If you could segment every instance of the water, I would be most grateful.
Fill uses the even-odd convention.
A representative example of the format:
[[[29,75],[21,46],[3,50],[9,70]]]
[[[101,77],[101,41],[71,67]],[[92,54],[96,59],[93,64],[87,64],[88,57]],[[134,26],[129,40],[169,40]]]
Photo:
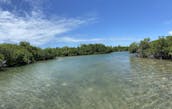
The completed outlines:
[[[141,59],[131,56],[126,52],[122,52],[120,53],[116,53],[101,55],[84,56],[74,57],[70,57],[60,58],[53,60],[41,62],[21,67],[11,68],[5,71],[0,72],[0,109],[172,109],[172,62],[168,61],[145,59]]]

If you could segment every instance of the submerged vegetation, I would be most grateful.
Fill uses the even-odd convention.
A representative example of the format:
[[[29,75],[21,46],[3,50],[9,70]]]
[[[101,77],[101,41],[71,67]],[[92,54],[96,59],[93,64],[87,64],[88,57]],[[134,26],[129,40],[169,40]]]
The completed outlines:
[[[52,59],[59,56],[72,56],[85,55],[98,54],[102,54],[109,53],[117,51],[127,51],[128,49],[128,47],[117,46],[117,47],[106,46],[102,44],[87,44],[89,45],[84,44],[78,47],[71,47],[53,48],[46,48],[44,49],[40,48],[30,45],[30,43],[26,42],[21,42],[18,44],[0,44],[0,69],[1,69],[6,66],[10,67],[23,65],[32,63],[38,61]]]
[[[159,39],[158,40],[150,41],[150,39],[148,38],[143,39],[145,40],[140,41],[140,43],[135,43],[135,42],[130,45],[129,48],[130,53],[137,53],[137,54],[139,57],[148,58],[166,59],[172,59],[172,36],[167,36],[165,37],[159,37]]]

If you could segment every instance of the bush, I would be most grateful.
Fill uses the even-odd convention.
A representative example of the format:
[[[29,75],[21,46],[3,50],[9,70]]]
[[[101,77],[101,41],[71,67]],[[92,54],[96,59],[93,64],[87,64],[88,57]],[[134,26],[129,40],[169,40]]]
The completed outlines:
[[[1,44],[0,47],[0,53],[3,54],[5,61],[6,59],[6,64],[9,66],[14,66],[23,64],[27,64],[32,62],[33,58],[32,54],[22,47],[14,44]]]
[[[172,59],[172,36],[167,36],[165,37],[159,37],[159,39],[157,40],[151,41],[149,40],[151,39],[147,38],[141,41],[140,42],[137,47],[136,44],[137,43],[132,43],[129,48],[129,50],[132,54],[133,53],[137,52],[138,54],[138,56],[143,57],[152,57],[162,59]]]

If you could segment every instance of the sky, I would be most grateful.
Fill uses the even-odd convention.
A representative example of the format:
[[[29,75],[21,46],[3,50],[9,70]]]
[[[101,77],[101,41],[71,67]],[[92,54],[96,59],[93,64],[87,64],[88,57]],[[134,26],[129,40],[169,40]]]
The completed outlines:
[[[133,42],[137,42],[145,38],[149,37],[154,40],[161,36],[172,35],[172,0],[0,0],[0,43],[18,43],[21,41],[27,41],[36,46],[41,47],[51,47],[74,46],[79,46],[80,44],[97,43],[102,43],[109,46],[115,46],[119,45],[126,46]]]

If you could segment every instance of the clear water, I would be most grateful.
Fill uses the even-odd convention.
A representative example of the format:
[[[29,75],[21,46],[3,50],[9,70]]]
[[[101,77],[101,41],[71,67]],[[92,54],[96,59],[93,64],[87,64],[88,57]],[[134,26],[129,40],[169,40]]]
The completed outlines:
[[[127,52],[122,52],[120,53],[115,53],[103,55],[82,56],[76,57],[70,57],[60,58],[53,60],[41,62],[25,66],[14,68],[10,68],[9,70],[0,72],[0,109],[172,109],[172,62],[168,61],[145,59],[141,59],[130,56]]]

